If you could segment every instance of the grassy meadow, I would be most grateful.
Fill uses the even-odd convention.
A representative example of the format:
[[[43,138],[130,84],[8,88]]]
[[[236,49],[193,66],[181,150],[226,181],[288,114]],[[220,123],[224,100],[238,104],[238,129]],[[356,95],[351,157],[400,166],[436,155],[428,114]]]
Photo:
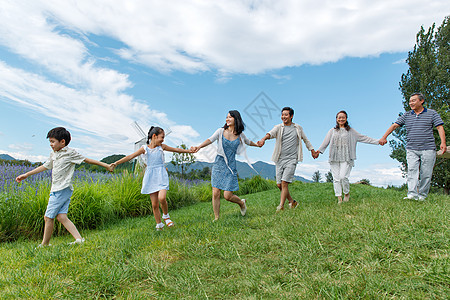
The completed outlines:
[[[273,299],[447,299],[450,294],[449,223],[449,196],[433,194],[424,202],[402,200],[404,192],[361,185],[351,185],[351,202],[337,206],[330,183],[297,183],[291,184],[291,194],[300,204],[297,209],[275,213],[279,200],[279,191],[274,189],[247,195],[248,212],[245,217],[240,216],[238,206],[222,200],[220,221],[214,223],[211,202],[199,202],[170,212],[176,227],[157,233],[153,216],[126,218],[99,225],[96,229],[81,231],[87,242],[83,245],[67,246],[72,239],[67,234],[52,238],[52,247],[34,249],[39,241],[21,238],[14,242],[0,243],[0,298],[5,299]]]

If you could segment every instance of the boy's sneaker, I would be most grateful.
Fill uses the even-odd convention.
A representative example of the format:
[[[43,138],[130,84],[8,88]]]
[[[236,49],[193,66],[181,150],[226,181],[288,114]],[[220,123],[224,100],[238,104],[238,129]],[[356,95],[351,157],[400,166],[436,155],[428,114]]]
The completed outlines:
[[[284,210],[284,206],[283,208],[280,204],[278,207],[277,205],[276,211],[279,212]]]
[[[418,200],[413,196],[407,196],[402,199],[406,200]]]
[[[298,202],[295,200],[294,199],[292,203],[289,203],[289,208],[292,209],[296,208],[298,206]]]
[[[83,244],[85,241],[85,239],[83,238],[79,239],[77,239],[73,242],[69,243],[69,245]]]

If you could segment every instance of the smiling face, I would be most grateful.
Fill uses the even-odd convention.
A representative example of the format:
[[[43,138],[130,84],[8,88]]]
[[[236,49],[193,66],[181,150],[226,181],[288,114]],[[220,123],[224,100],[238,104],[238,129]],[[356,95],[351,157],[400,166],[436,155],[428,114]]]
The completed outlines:
[[[164,141],[165,135],[165,133],[166,132],[162,131],[157,135],[158,134],[153,134],[151,141],[155,146],[161,146],[161,145]]]
[[[63,139],[60,141],[59,141],[55,138],[49,138],[50,145],[53,151],[58,151],[65,147],[65,140]]]
[[[228,127],[233,126],[234,128],[235,123],[235,119],[228,113],[226,119],[226,123]]]
[[[289,110],[283,110],[281,116],[281,120],[282,120],[284,125],[288,125],[289,126],[292,122],[293,116],[291,116]]]
[[[420,99],[419,95],[415,95],[411,97],[410,96],[409,104],[412,110],[417,111],[415,112],[420,112],[423,108],[423,106],[424,100],[420,100]]]
[[[345,127],[345,125],[347,121],[347,116],[346,114],[341,112],[341,113],[338,114],[336,118],[336,121],[340,128],[341,126],[341,128]]]

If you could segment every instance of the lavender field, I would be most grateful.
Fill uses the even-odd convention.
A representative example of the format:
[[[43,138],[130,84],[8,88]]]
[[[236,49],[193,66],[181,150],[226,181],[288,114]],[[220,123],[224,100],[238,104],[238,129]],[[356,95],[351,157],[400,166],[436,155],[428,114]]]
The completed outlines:
[[[79,229],[97,228],[105,224],[121,218],[150,215],[152,212],[150,197],[140,194],[142,178],[142,174],[132,174],[127,172],[114,174],[91,172],[84,170],[76,170],[74,176],[74,190],[68,215]],[[47,205],[51,182],[51,171],[47,171],[31,176],[20,183],[15,182],[16,177],[34,168],[30,166],[0,163],[0,242],[13,241],[22,238],[40,238],[43,230],[43,216]],[[211,188],[209,182],[198,180],[183,180],[170,178],[170,188],[167,198],[170,209],[174,209],[201,201],[208,201],[211,197]],[[58,223],[55,227],[55,235],[67,233]]]

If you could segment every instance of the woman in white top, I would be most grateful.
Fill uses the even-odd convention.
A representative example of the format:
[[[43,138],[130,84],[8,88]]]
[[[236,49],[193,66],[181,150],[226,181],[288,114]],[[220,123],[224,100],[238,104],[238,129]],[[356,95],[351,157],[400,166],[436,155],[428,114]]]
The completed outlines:
[[[322,144],[316,152],[315,158],[317,158],[319,154],[324,152],[330,144],[329,157],[330,168],[333,178],[334,191],[338,199],[338,203],[342,203],[342,201],[349,201],[349,188],[350,190],[349,179],[350,173],[356,159],[356,148],[357,142],[361,142],[369,144],[379,144],[379,140],[368,137],[359,133],[349,126],[347,113],[344,111],[339,111],[336,116],[336,125],[334,128],[330,129]],[[344,199],[342,199],[342,191],[344,194]]]

